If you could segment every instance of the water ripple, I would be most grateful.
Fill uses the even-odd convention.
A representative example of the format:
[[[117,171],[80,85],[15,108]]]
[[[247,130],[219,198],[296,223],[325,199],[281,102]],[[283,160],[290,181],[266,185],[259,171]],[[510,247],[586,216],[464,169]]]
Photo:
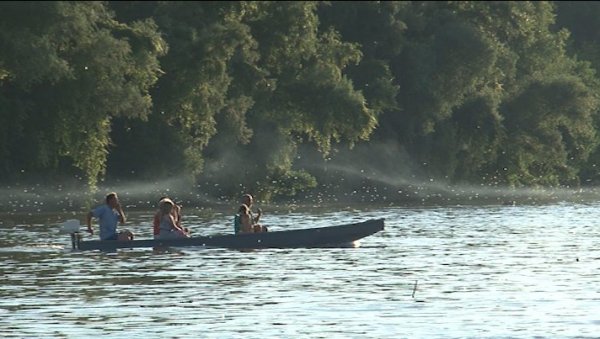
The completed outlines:
[[[599,205],[556,204],[545,206],[475,206],[374,209],[357,213],[348,211],[314,214],[297,212],[287,215],[266,215],[263,220],[277,230],[335,225],[372,218],[386,218],[386,231],[362,240],[360,248],[350,248],[237,251],[221,249],[186,249],[158,252],[147,249],[124,250],[112,253],[70,251],[69,239],[58,233],[55,223],[13,222],[0,233],[1,280],[0,287],[0,334],[5,337],[89,337],[98,335],[118,338],[147,336],[156,337],[252,337],[371,338],[558,337],[595,337],[599,329],[600,289],[598,240],[600,231],[596,223]],[[191,215],[186,220],[196,234],[228,233],[230,218],[222,215],[208,220]],[[152,236],[148,212],[128,217],[140,238]]]

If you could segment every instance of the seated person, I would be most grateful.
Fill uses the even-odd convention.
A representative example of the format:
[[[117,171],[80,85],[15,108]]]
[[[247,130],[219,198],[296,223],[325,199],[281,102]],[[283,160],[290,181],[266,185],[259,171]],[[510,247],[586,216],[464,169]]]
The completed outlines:
[[[235,234],[242,233],[250,233],[254,232],[251,221],[251,218],[248,206],[244,204],[242,204],[234,218],[234,230]]]
[[[163,240],[166,239],[189,238],[189,234],[187,230],[178,225],[174,217],[173,216],[173,212],[175,204],[169,199],[164,199],[161,205],[160,209],[160,213],[159,234],[155,236],[155,239],[159,239]]]
[[[116,193],[112,192],[105,197],[105,204],[98,206],[87,214],[86,219],[88,232],[93,235],[94,232],[92,226],[92,217],[96,217],[98,219],[100,226],[100,233],[99,231],[100,240],[117,240],[124,241],[133,240],[134,236],[130,230],[117,231],[117,224],[125,225],[126,218]]]
[[[248,194],[244,194],[240,202],[248,207],[250,217],[252,224],[258,224],[259,221],[262,215],[262,211],[259,207],[257,210],[257,214],[256,217],[253,215],[252,208],[254,200],[252,195]]]
[[[181,227],[181,222],[182,216],[181,211],[182,207],[171,200],[167,197],[164,196],[159,199],[158,204],[159,209],[156,212],[153,219],[153,234],[156,239],[160,232],[160,227],[161,209],[164,202],[167,201],[171,202],[174,205],[171,213],[174,219],[176,224]],[[182,227],[187,233],[189,233],[188,229]]]
[[[253,224],[252,216],[249,208],[246,204],[242,204],[234,218],[234,234],[243,233],[253,233],[266,232],[267,228],[262,226],[258,224]]]

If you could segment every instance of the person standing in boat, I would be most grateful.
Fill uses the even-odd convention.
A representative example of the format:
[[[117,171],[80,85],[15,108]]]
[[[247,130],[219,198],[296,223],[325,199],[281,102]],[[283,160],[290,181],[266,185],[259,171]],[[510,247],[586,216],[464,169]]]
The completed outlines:
[[[126,218],[116,193],[112,192],[105,197],[105,204],[98,206],[89,212],[86,219],[88,228],[87,229],[89,233],[93,235],[94,233],[92,226],[92,216],[98,219],[100,231],[99,234],[100,240],[133,240],[134,236],[132,232],[126,230],[119,232],[117,230],[117,225],[120,221],[121,226],[125,224]]]
[[[182,206],[177,204],[166,196],[164,196],[159,199],[158,204],[159,209],[155,214],[153,220],[153,234],[155,239],[160,233],[161,211],[162,206],[165,201],[169,201],[173,204],[173,208],[171,213],[174,219],[176,224],[182,229],[181,225],[182,213],[181,215]],[[188,232],[187,228],[183,228],[187,233]]]
[[[186,229],[182,228],[181,225],[178,225],[173,215],[173,211],[176,205],[168,198],[162,200],[160,207],[160,215],[159,234],[155,236],[155,239],[162,239],[160,240],[168,239],[189,238],[189,234]]]

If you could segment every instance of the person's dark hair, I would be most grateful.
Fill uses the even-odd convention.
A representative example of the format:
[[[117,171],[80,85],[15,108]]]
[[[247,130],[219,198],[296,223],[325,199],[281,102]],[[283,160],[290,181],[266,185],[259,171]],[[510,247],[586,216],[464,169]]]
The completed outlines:
[[[247,205],[243,204],[242,204],[239,209],[238,212],[241,213],[245,213],[249,211],[249,209]]]
[[[112,192],[108,194],[107,194],[105,199],[107,204],[108,204],[110,200],[117,197],[117,193],[113,192]]]

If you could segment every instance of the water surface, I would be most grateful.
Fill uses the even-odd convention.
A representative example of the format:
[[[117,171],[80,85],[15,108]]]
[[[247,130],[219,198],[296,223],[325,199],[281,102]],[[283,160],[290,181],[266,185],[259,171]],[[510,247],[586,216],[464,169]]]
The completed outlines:
[[[386,230],[362,240],[360,248],[254,250],[246,252],[222,249],[182,249],[158,253],[148,249],[123,250],[113,253],[71,251],[68,236],[57,233],[57,221],[67,217],[60,214],[0,217],[0,256],[2,260],[0,290],[0,336],[5,337],[83,337],[102,336],[120,338],[143,337],[237,338],[242,337],[378,338],[549,337],[597,337],[600,332],[600,255],[598,219],[600,204],[557,203],[541,206],[460,206],[404,208],[375,208],[338,212],[301,212],[264,215],[263,222],[276,230],[337,225],[374,218],[385,218]],[[230,232],[230,216],[216,213],[210,217],[188,214],[184,222],[198,235]],[[150,237],[152,212],[129,213],[130,228],[141,238]]]

